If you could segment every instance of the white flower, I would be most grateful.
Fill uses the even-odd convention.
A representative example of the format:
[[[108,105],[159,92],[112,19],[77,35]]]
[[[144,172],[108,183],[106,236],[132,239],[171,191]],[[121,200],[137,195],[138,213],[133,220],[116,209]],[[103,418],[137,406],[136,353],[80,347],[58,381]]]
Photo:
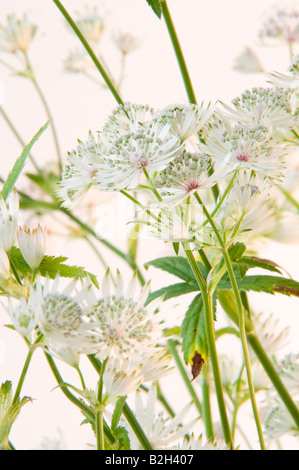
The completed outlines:
[[[10,276],[10,262],[8,257],[5,251],[1,248],[0,249],[0,280],[5,280],[9,278]]]
[[[26,52],[37,30],[37,26],[32,23],[26,13],[22,19],[17,19],[16,14],[11,15],[7,16],[7,25],[0,25],[0,49],[1,49],[7,52],[14,53],[18,51]]]
[[[277,369],[287,389],[291,392],[293,396],[299,396],[299,353],[295,354],[288,354],[278,365]]]
[[[135,413],[138,421],[142,427],[151,444],[154,449],[165,449],[171,443],[178,440],[187,433],[193,427],[197,420],[197,418],[193,419],[186,425],[182,423],[183,419],[186,417],[191,405],[188,405],[179,412],[177,414],[174,418],[164,417],[162,413],[156,413],[157,391],[156,385],[152,385],[149,391],[146,405],[142,402],[141,392],[137,390],[136,395]],[[140,450],[140,443],[129,428],[129,432],[132,448],[135,450]]]
[[[222,103],[224,107],[228,112],[228,116],[234,120],[247,126],[253,127],[256,126],[268,128],[274,137],[278,134],[279,139],[279,129],[287,129],[291,126],[296,126],[298,123],[298,117],[294,114],[297,106],[297,100],[296,96],[292,90],[279,87],[267,88],[255,87],[250,90],[246,90],[241,96],[236,98],[232,101],[234,109]]]
[[[103,129],[103,134],[110,136],[114,139],[117,137],[128,135],[126,134],[137,132],[146,129],[153,119],[155,114],[153,109],[147,105],[139,105],[127,102],[115,108],[110,116],[107,121]]]
[[[29,336],[37,326],[37,305],[35,296],[29,294],[29,298],[27,300],[23,297],[17,301],[13,301],[8,297],[8,306],[6,309],[13,323],[14,328],[24,337]]]
[[[290,414],[283,403],[277,398],[272,400],[269,405],[270,410],[266,419],[265,424],[265,433],[269,439],[277,439],[286,434],[294,435],[295,436],[299,436],[299,430],[295,424]],[[297,406],[299,406],[299,402],[297,402]]]
[[[259,36],[262,41],[266,43],[270,40],[271,41],[275,40],[290,43],[299,42],[299,11],[298,4],[293,2],[291,3],[284,3],[284,5],[280,4],[273,8],[272,7],[271,13],[265,22],[262,28],[259,33]]]
[[[45,232],[39,224],[37,228],[31,229],[27,227],[19,227],[17,233],[17,237],[20,250],[25,260],[32,270],[36,270],[40,265],[42,261],[45,254],[46,246],[46,241]]]
[[[219,450],[221,451],[226,450],[230,450],[230,448],[223,440],[215,441],[209,441],[203,442],[202,435],[196,438],[193,432],[189,438],[185,437],[182,442],[173,448],[173,450],[177,449],[179,450],[186,451],[191,450],[195,451],[208,450],[208,451],[213,450]]]
[[[257,73],[264,72],[264,70],[257,56],[254,52],[250,47],[246,46],[243,52],[235,59],[234,68],[236,70],[243,73]]]
[[[167,165],[182,149],[182,144],[178,136],[171,135],[168,124],[163,127],[154,122],[151,126],[136,133],[130,133],[120,137],[113,142],[111,147],[109,156],[103,156],[105,162],[98,165],[99,170],[96,176],[98,188],[105,190],[114,191],[128,189],[134,189],[139,185],[144,169],[150,173],[163,170]]]
[[[76,23],[81,32],[88,42],[95,46],[99,42],[102,37],[105,27],[106,20],[105,19],[105,15],[101,14],[98,10],[96,6],[90,8],[86,6],[85,11],[81,13],[77,11]]]
[[[262,344],[264,349],[269,356],[275,355],[277,352],[287,344],[289,332],[287,328],[282,329],[279,324],[279,320],[272,314],[267,315],[262,312],[255,314],[253,318],[254,323],[257,336]]]
[[[163,125],[170,124],[170,129],[175,135],[179,134],[182,140],[184,140],[198,133],[200,129],[204,126],[214,112],[214,106],[210,104],[204,110],[204,102],[200,105],[192,104],[176,104],[167,106],[158,113],[157,114],[156,119]]]
[[[158,327],[157,320],[158,316],[153,314],[162,299],[157,299],[145,307],[145,304],[149,294],[150,284],[148,283],[141,289],[138,296],[134,299],[134,293],[136,289],[136,276],[135,273],[125,290],[123,279],[118,271],[116,283],[112,291],[111,280],[109,271],[107,271],[102,284],[102,297],[93,302],[94,304],[90,315],[91,323],[95,326],[94,330],[95,338],[94,349],[98,358],[102,360],[109,356],[121,359],[130,358],[138,362],[143,354],[149,356],[153,354],[158,339],[161,334]]]
[[[94,63],[85,49],[77,49],[72,51],[71,51],[68,56],[64,61],[64,66],[67,71],[76,73],[81,72],[85,72],[90,69],[95,67]]]
[[[239,170],[253,170],[259,177],[269,179],[273,182],[278,182],[284,174],[285,165],[284,158],[286,152],[271,140],[271,134],[267,127],[260,125],[235,124],[232,128],[220,121],[217,123],[212,124],[210,131],[205,138],[205,142],[202,146],[205,152],[208,153],[215,162],[227,159],[227,167],[232,172]],[[230,158],[226,157],[230,154]]]
[[[60,289],[60,277],[57,275],[52,284],[48,277],[43,286],[39,277],[32,292],[36,306],[37,320],[40,331],[44,334],[45,338],[51,349],[52,343],[55,351],[59,348],[73,347],[80,352],[93,353],[93,347],[94,337],[92,331],[93,326],[88,321],[88,315],[91,309],[90,298],[90,293],[91,285],[87,283],[79,290],[76,289],[77,280],[74,280],[67,284],[64,289]]]
[[[132,52],[140,46],[141,40],[129,32],[122,32],[118,31],[113,34],[113,39],[115,43],[121,52],[121,53],[125,55]]]
[[[62,206],[68,208],[83,198],[88,191],[96,182],[95,176],[98,171],[98,164],[103,162],[101,155],[109,153],[109,142],[106,137],[100,132],[97,141],[91,132],[90,132],[86,143],[79,141],[76,149],[69,153],[66,164],[64,167],[61,180],[58,184],[58,188],[56,191],[58,198],[63,201]]]
[[[157,380],[173,371],[173,369],[170,365],[172,358],[168,353],[166,348],[162,347],[157,347],[153,349],[151,354],[141,352],[139,360],[141,367],[140,374],[143,374],[143,382],[151,382]]]
[[[158,173],[154,180],[154,184],[162,197],[163,203],[181,203],[189,196],[196,191],[209,188],[215,185],[219,180],[223,179],[230,170],[228,163],[230,157],[229,153],[222,161],[217,160],[212,174],[209,174],[209,170],[212,170],[210,157],[204,154],[198,153],[191,153],[187,152],[180,155],[173,160],[165,169]]]
[[[4,249],[6,252],[10,250],[13,244],[15,239],[18,222],[18,212],[19,206],[18,197],[16,191],[13,191],[10,195],[6,203],[1,195],[0,198],[0,248]]]
[[[105,389],[104,395],[102,399],[103,403],[113,403],[121,396],[125,396],[138,388],[142,381],[143,377],[140,373],[141,368],[141,364],[133,367],[130,363],[129,359],[125,359],[121,360],[117,358],[109,358],[105,366],[103,377],[103,382]]]

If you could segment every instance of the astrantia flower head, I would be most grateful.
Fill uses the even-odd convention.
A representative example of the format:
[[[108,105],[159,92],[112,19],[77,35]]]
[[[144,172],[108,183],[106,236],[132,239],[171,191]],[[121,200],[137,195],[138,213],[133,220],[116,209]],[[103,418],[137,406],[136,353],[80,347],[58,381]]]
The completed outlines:
[[[48,277],[43,285],[40,278],[38,279],[35,287],[32,292],[37,309],[37,320],[40,331],[44,334],[46,341],[49,345],[53,344],[55,348],[62,347],[73,347],[79,351],[93,352],[92,346],[93,338],[91,325],[88,322],[87,316],[90,311],[90,302],[89,293],[91,286],[87,283],[77,290],[77,281],[73,280],[62,289],[60,285],[60,277],[56,276],[55,280],[52,282]]]
[[[46,241],[45,232],[39,224],[38,227],[31,230],[30,228],[26,227],[19,227],[17,234],[18,242],[21,253],[27,263],[31,268],[33,270],[37,269],[40,265],[42,261],[45,254],[46,245]]]
[[[193,135],[198,133],[199,131],[205,124],[211,116],[214,111],[214,107],[210,103],[204,110],[204,102],[200,105],[192,104],[176,104],[167,106],[158,113],[157,114],[156,119],[163,125],[170,123],[170,131],[175,134],[179,134],[182,140],[187,139]]]
[[[33,295],[29,295],[28,299],[22,298],[18,300],[13,300],[9,298],[8,303],[7,311],[10,317],[14,327],[23,337],[28,337],[33,331],[37,325],[37,308],[36,297]]]
[[[265,127],[269,129],[273,135],[281,128],[283,129],[298,125],[298,117],[294,114],[297,106],[297,100],[296,96],[292,90],[279,87],[268,88],[256,87],[246,91],[241,96],[236,98],[232,101],[234,109],[227,106],[222,103],[224,107],[228,112],[231,118],[250,126],[256,126]]]
[[[285,164],[284,161],[285,150],[277,147],[271,139],[271,135],[269,129],[260,125],[255,125],[237,124],[231,128],[220,122],[211,127],[209,134],[205,138],[204,149],[211,157],[215,162],[224,160],[229,153],[230,157],[227,161],[227,167],[229,167],[231,172],[238,170],[253,170],[255,174],[262,178],[266,178],[274,182],[279,182],[284,173]]]
[[[193,432],[189,438],[185,437],[183,440],[183,442],[174,447],[173,450],[177,449],[178,450],[186,451],[190,450],[194,451],[209,450],[207,451],[214,450],[230,450],[230,448],[223,440],[213,441],[209,440],[203,443],[202,435],[196,438]]]
[[[99,165],[99,171],[96,176],[97,186],[101,189],[111,191],[117,191],[125,189],[136,189],[139,184],[145,170],[151,174],[154,172],[163,170],[171,160],[173,160],[177,154],[181,152],[183,145],[180,140],[179,136],[175,136],[169,132],[169,124],[161,128],[157,123],[153,123],[152,125],[135,133],[130,133],[117,138],[112,144],[109,156],[104,156],[104,163]]]
[[[117,358],[109,358],[106,363],[103,375],[103,383],[105,388],[102,399],[102,403],[113,403],[121,396],[125,396],[133,391],[135,391],[141,383],[143,378],[142,374],[140,373],[142,365],[141,364],[131,367],[129,359],[125,359],[121,360]]]
[[[24,15],[22,19],[17,19],[16,15],[12,14],[7,17],[7,25],[0,25],[0,49],[1,49],[7,52],[14,53],[18,51],[26,52],[37,30],[37,26],[31,22],[27,14]]]
[[[100,40],[104,31],[105,27],[105,16],[99,12],[97,7],[95,6],[91,8],[89,7],[85,7],[85,11],[81,13],[79,11],[77,14],[76,23],[83,35],[92,45],[96,45]]]
[[[194,192],[203,189],[210,188],[216,184],[218,180],[224,178],[229,169],[227,162],[228,158],[224,159],[221,163],[218,160],[212,176],[208,173],[211,168],[211,159],[208,155],[199,153],[190,153],[186,152],[177,157],[162,171],[158,173],[154,183],[163,199],[163,202],[176,203],[180,203]]]
[[[277,398],[270,401],[268,408],[270,410],[266,419],[265,424],[265,433],[268,438],[273,439],[277,439],[286,434],[297,436],[299,436],[299,430],[290,414],[283,403]],[[295,402],[297,407],[299,406],[299,402]]]
[[[0,247],[6,251],[10,250],[13,244],[15,239],[18,222],[18,213],[19,205],[17,191],[13,191],[8,198],[6,203],[0,194]]]
[[[198,418],[193,419],[187,424],[182,424],[189,410],[191,405],[188,405],[179,412],[174,418],[164,417],[162,412],[156,413],[157,389],[156,385],[152,385],[149,391],[146,404],[143,403],[141,393],[137,389],[136,398],[135,412],[137,419],[154,449],[165,449],[170,444],[178,440],[192,429],[198,419]],[[129,428],[128,430],[133,450],[141,450],[139,441],[137,441],[136,437]]]
[[[101,155],[109,153],[109,148],[110,144],[105,135],[100,132],[97,140],[93,134],[90,132],[86,143],[79,141],[76,149],[69,153],[66,164],[64,167],[61,180],[58,184],[58,188],[56,192],[59,199],[63,201],[62,204],[65,207],[70,207],[75,203],[81,200],[90,188],[90,187],[96,183],[96,174],[98,171],[98,165],[103,162]]]
[[[102,360],[109,356],[117,357],[121,359],[128,358],[140,360],[142,353],[151,355],[161,334],[159,330],[157,321],[154,317],[154,312],[159,304],[161,299],[151,302],[147,307],[145,304],[149,294],[150,285],[148,283],[142,288],[137,296],[134,295],[136,288],[136,275],[133,276],[126,289],[124,287],[123,278],[118,271],[116,283],[114,287],[108,270],[102,282],[102,297],[95,302],[90,315],[91,322],[95,327],[94,332],[96,336],[94,347],[97,357]]]
[[[118,31],[113,34],[113,38],[115,43],[121,52],[121,53],[125,55],[133,51],[138,48],[141,42],[140,38],[138,38],[134,36],[129,32],[122,32]]]
[[[299,353],[295,354],[289,354],[279,363],[278,368],[278,372],[288,390],[295,396],[299,397]]]
[[[64,66],[66,70],[67,71],[76,73],[83,72],[83,73],[87,71],[88,70],[95,68],[94,62],[92,60],[88,54],[85,49],[75,49],[77,50],[70,51],[69,55],[67,57],[64,61]]]
[[[154,110],[147,105],[139,105],[131,103],[125,103],[115,108],[110,116],[107,121],[103,129],[104,134],[110,136],[114,139],[118,137],[126,135],[132,133],[144,130],[151,122],[154,117]]]
[[[299,11],[298,4],[294,2],[282,5],[278,5],[276,8],[272,9],[271,14],[265,22],[262,28],[259,33],[260,39],[266,43],[270,40],[283,41],[283,42],[292,43],[299,41]]]

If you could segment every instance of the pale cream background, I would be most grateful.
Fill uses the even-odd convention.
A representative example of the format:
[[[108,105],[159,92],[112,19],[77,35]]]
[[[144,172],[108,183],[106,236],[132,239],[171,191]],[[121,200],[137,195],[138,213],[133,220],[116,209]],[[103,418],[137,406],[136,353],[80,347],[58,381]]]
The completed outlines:
[[[169,6],[185,55],[198,101],[214,101],[218,99],[228,102],[247,88],[265,84],[265,78],[259,74],[245,75],[231,69],[235,58],[247,44],[257,50],[267,69],[284,71],[288,64],[288,53],[286,48],[267,49],[258,47],[256,37],[264,14],[274,3],[270,0],[252,0],[248,2],[236,0],[208,0],[169,0]],[[57,129],[63,154],[75,147],[77,138],[84,140],[89,130],[96,131],[100,129],[116,103],[109,92],[81,76],[65,73],[62,63],[69,51],[78,45],[78,41],[66,27],[61,15],[51,0],[2,0],[0,7],[0,23],[11,11],[21,15],[26,11],[30,12],[41,27],[30,49],[30,57],[36,68],[37,77],[48,99]],[[119,55],[108,33],[114,30],[130,31],[143,39],[141,47],[129,56],[122,94],[125,100],[160,107],[176,102],[188,102],[164,22],[157,19],[144,0],[107,0],[105,4],[110,13],[108,29],[103,38],[103,56],[115,74],[119,69]],[[68,449],[80,449],[92,442],[92,435],[87,426],[79,427],[82,417],[60,393],[42,355],[36,353],[22,391],[35,400],[24,408],[12,432],[12,440],[17,448],[37,448],[44,436],[55,438],[60,428]],[[4,81],[6,110],[25,141],[29,141],[40,126],[46,121],[46,117],[30,83],[9,73],[0,64],[0,81]],[[22,339],[8,329],[0,328],[0,383],[8,379],[17,382],[26,353]],[[277,296],[251,295],[253,304],[267,312],[275,311],[282,325],[292,325],[290,351],[298,351],[298,303],[296,299]],[[49,240],[47,253],[69,255],[70,263],[82,265],[101,277],[104,271],[87,247],[75,241],[69,243],[59,235]],[[298,248],[272,244],[262,250],[261,255],[273,259],[287,269],[295,279],[299,279]],[[7,174],[22,149],[0,117],[1,153],[1,175]],[[180,379],[173,375],[162,383],[175,409],[190,400]],[[33,152],[42,162],[47,163],[56,157],[49,130],[36,145]],[[144,240],[140,250],[140,263],[170,252],[161,242]],[[148,276],[152,278],[153,289],[169,282],[176,282],[174,278],[149,269]],[[86,5],[99,4],[88,0],[64,0],[64,6],[72,13]],[[117,266],[129,275],[129,269],[107,250],[101,251],[114,270]],[[77,377],[62,364],[61,371],[66,380],[78,384]],[[112,241],[120,247],[125,247],[125,238],[118,233]],[[93,386],[95,377],[88,363],[88,385]],[[256,438],[254,426],[249,426],[247,433],[254,444]],[[120,202],[116,195],[112,199],[116,212]],[[222,349],[232,351],[231,344],[224,344]],[[245,409],[243,414],[250,416],[250,409]],[[101,214],[100,207],[97,213],[98,219]],[[297,446],[291,441],[288,446]],[[81,210],[87,210],[83,203]],[[2,322],[8,321],[4,315]],[[172,313],[168,312],[170,322]]]

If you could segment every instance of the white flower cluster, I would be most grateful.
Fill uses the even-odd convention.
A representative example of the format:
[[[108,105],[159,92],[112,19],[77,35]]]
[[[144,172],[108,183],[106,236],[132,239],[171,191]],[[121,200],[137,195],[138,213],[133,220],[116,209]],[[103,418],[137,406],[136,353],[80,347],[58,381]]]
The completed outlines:
[[[170,358],[164,345],[162,331],[155,312],[161,300],[156,300],[145,306],[149,293],[149,283],[142,288],[135,300],[134,293],[137,287],[135,274],[125,291],[122,276],[118,273],[113,293],[109,271],[102,281],[102,298],[98,298],[90,283],[85,283],[80,287],[75,279],[62,288],[59,275],[52,282],[48,277],[44,283],[39,276],[35,285],[31,285],[30,294],[27,299],[23,298],[17,301],[9,300],[8,311],[15,328],[21,335],[32,339],[40,332],[45,339],[41,344],[46,345],[50,352],[74,367],[78,366],[80,354],[94,354],[102,361],[106,362],[103,380],[106,395],[104,401],[113,402],[119,395],[125,395],[139,386],[141,382],[153,381],[171,371]]]

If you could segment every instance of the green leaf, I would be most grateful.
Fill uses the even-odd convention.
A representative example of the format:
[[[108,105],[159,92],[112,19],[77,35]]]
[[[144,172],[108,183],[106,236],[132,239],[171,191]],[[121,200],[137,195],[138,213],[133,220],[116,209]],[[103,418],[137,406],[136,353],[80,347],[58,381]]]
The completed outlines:
[[[48,126],[50,121],[48,121],[37,133],[30,142],[23,150],[22,154],[17,160],[5,183],[1,193],[4,200],[6,200],[11,192],[25,165],[26,160],[29,153],[31,149],[35,143],[46,129]]]
[[[161,0],[147,0],[147,2],[157,16],[161,19],[162,13],[162,9]]]
[[[156,259],[146,263],[145,267],[152,266],[167,272],[188,282],[196,282],[194,275],[190,267],[187,259],[183,257],[178,256],[174,257],[165,257]],[[206,268],[200,263],[197,263],[199,266],[205,277],[207,273]]]
[[[120,418],[122,414],[124,405],[126,401],[126,396],[123,396],[117,400],[114,410],[111,422],[111,430],[114,431],[115,431],[118,425]]]
[[[58,274],[62,277],[71,278],[83,278],[88,277],[95,286],[98,287],[98,282],[96,276],[91,273],[87,271],[82,267],[75,266],[71,266],[64,263],[68,258],[61,256],[58,257],[50,256],[45,255],[39,267],[39,271],[41,275],[45,277],[48,276],[53,280]],[[29,266],[24,259],[19,248],[13,246],[10,251],[9,255],[13,262],[17,272],[25,276],[33,272]]]
[[[272,294],[279,293],[281,294],[299,296],[299,282],[295,281],[295,280],[278,276],[257,275],[253,276],[246,276],[242,279],[238,278],[237,279],[238,286],[240,290],[246,291],[250,291],[261,292]],[[231,289],[231,285],[229,279],[223,279],[219,282],[219,289]]]
[[[174,242],[172,243],[173,247],[174,250],[176,255],[177,255],[179,254],[180,244],[179,242]]]
[[[239,259],[245,251],[246,249],[245,245],[243,243],[237,242],[229,247],[228,249],[228,253],[230,257],[231,261],[235,261]]]
[[[186,364],[190,364],[192,368],[193,379],[198,375],[202,366],[208,358],[208,345],[206,335],[204,316],[203,305],[201,294],[198,294],[193,300],[188,308],[183,321],[181,331],[183,356]]]
[[[247,265],[247,269],[254,268],[260,268],[281,274],[281,267],[279,270],[279,266],[274,262],[273,261],[252,256],[252,257],[247,256],[243,256],[239,258],[238,263],[246,264]]]
[[[150,294],[149,294],[148,298],[146,302],[146,306],[148,304],[155,299],[161,296],[163,296],[163,300],[165,301],[171,298],[177,297],[191,292],[198,291],[199,289],[197,284],[193,283],[192,284],[186,283],[177,283],[179,284],[175,284],[164,287]]]
[[[128,432],[124,427],[120,426],[116,428],[114,434],[118,442],[118,450],[130,450],[130,441]]]

